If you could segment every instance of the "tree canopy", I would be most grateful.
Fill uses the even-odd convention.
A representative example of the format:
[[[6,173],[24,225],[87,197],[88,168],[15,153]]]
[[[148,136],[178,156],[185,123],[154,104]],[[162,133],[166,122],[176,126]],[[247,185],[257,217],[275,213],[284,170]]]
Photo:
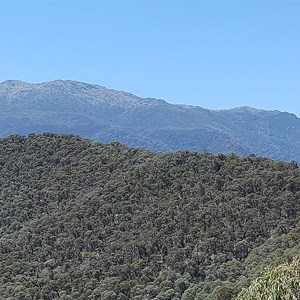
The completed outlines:
[[[0,140],[0,294],[2,299],[50,300],[55,299],[122,300],[131,299],[180,300],[197,299],[232,299],[268,266],[273,266],[283,262],[299,253],[300,227],[299,223],[300,205],[300,173],[297,163],[285,163],[255,156],[239,157],[233,154],[228,155],[190,152],[178,152],[166,154],[128,148],[118,143],[102,144],[71,135],[44,134],[23,136],[15,135]]]

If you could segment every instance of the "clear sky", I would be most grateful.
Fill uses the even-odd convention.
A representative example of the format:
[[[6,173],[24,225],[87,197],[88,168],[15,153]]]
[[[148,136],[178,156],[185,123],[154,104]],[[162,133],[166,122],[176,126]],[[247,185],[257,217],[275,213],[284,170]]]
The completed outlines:
[[[99,84],[111,88],[124,90],[145,97],[162,98],[169,102],[190,104],[219,109],[246,106],[292,112],[300,116],[300,1],[123,1],[0,1],[0,82],[10,79],[16,79],[31,82],[41,82],[58,79],[69,79]]]

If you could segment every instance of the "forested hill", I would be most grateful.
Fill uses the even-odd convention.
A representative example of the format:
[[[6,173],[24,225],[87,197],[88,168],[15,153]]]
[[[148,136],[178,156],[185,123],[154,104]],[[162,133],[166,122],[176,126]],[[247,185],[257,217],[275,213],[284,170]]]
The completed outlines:
[[[239,155],[247,155],[254,154],[280,160],[300,162],[300,119],[289,113],[277,111],[269,111],[246,107],[224,110],[212,110],[195,106],[170,104],[163,100],[150,98],[142,98],[126,92],[109,89],[98,85],[68,80],[57,80],[49,82],[34,84],[13,80],[8,80],[0,84],[0,137],[5,137],[12,134],[23,134],[48,132],[76,134],[94,140],[106,143],[116,141],[131,147],[143,147],[154,151],[169,152],[181,150],[198,151],[204,150],[215,153],[235,153]]]
[[[179,152],[168,154],[159,154],[139,149],[130,149],[118,143],[104,145],[71,135],[46,134],[25,137],[16,135],[0,140],[0,298],[14,300],[62,299],[97,300],[153,299],[158,300],[231,299],[267,266],[281,263],[299,253],[300,228],[299,224],[300,204],[300,172],[296,163],[290,164],[252,156],[242,158],[235,155],[214,155],[207,153]]]

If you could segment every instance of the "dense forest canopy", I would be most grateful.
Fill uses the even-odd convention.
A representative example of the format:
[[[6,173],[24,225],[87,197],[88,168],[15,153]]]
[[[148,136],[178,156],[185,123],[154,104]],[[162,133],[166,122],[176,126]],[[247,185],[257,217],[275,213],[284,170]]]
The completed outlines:
[[[300,172],[296,163],[285,163],[255,156],[239,157],[233,154],[229,155],[187,152],[163,154],[137,149],[130,149],[118,143],[102,144],[83,139],[77,136],[46,133],[42,135],[12,136],[0,140],[0,299],[20,300],[55,299],[123,300],[130,299],[180,300],[197,299],[232,299],[268,266],[276,265],[297,255],[300,249],[300,226],[299,222],[300,206]]]

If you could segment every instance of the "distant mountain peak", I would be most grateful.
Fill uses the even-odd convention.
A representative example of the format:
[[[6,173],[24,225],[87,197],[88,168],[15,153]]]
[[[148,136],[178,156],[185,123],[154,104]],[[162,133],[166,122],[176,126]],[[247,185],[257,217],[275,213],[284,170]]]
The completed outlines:
[[[233,110],[238,111],[251,111],[255,112],[260,111],[265,111],[262,109],[255,108],[248,106],[241,106],[239,107],[233,108]]]
[[[25,86],[30,85],[32,84],[23,81],[15,80],[7,80],[1,83],[0,84],[1,85],[9,86],[13,87],[20,86]]]
[[[149,149],[160,151],[191,150],[200,151],[204,149],[217,153],[235,153],[244,155],[250,153],[279,159],[300,161],[300,119],[294,115],[277,111],[264,110],[246,106],[223,110],[206,109],[199,106],[171,104],[159,99],[151,98],[143,98],[127,92],[111,89],[95,84],[91,84],[78,81],[57,79],[53,81],[33,84],[17,80],[8,80],[0,84],[0,136],[5,136],[16,133],[27,134],[33,132],[65,132],[79,134],[85,137],[105,142],[116,141],[135,147],[145,147]]]
[[[41,85],[58,86],[58,85],[61,86],[86,86],[90,87],[97,86],[105,89],[105,87],[98,85],[87,83],[79,81],[73,80],[68,80],[56,79],[58,80],[54,80],[46,82],[40,83]]]
[[[263,114],[268,113],[266,114],[282,113],[281,111],[277,110],[273,110],[261,109],[248,106],[239,106],[241,107],[236,107],[231,109],[227,109],[221,110],[219,111],[226,111],[234,113],[242,113],[259,114]]]
[[[39,106],[48,103],[58,103],[63,104],[65,108],[70,105],[75,105],[79,103],[82,105],[89,106],[107,105],[120,108],[121,110],[134,109],[138,107],[146,107],[164,104],[167,103],[163,100],[152,98],[143,98],[127,92],[113,89],[110,89],[100,85],[71,80],[63,80],[60,79],[52,81],[39,83],[31,83],[15,80],[7,80],[0,84],[0,101],[2,104],[14,102],[16,103],[21,102],[23,107],[25,103]]]

